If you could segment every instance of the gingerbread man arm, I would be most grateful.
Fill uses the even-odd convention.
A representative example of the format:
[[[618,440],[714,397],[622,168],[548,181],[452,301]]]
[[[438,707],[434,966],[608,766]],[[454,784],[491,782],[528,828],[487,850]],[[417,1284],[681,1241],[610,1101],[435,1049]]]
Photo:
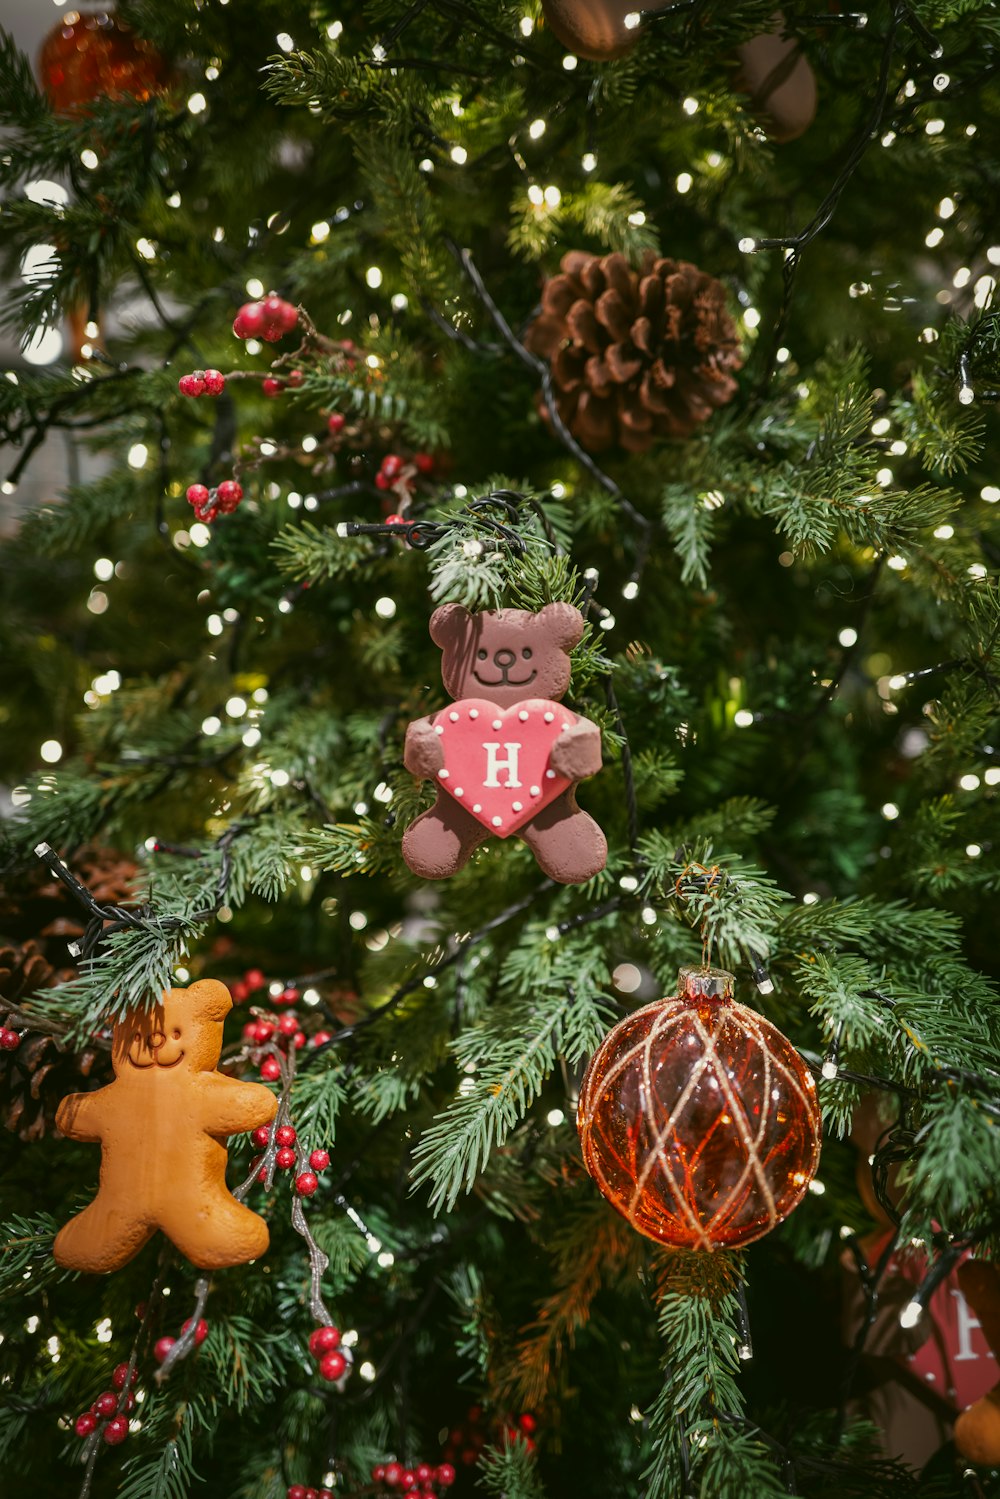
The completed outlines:
[[[277,1113],[278,1100],[267,1088],[255,1083],[243,1083],[216,1073],[203,1074],[203,1090],[201,1102],[201,1126],[208,1132],[215,1135],[228,1135],[245,1132],[271,1122]]]
[[[59,1105],[56,1116],[56,1126],[64,1136],[78,1141],[89,1142],[100,1141],[107,1121],[109,1099],[107,1095],[115,1085],[113,1083],[95,1092],[70,1095],[64,1098]]]
[[[410,722],[407,728],[404,747],[404,765],[409,772],[420,779],[433,779],[444,765],[444,754],[439,736],[435,730],[429,717]]]
[[[580,718],[574,725],[563,731],[553,745],[550,756],[550,767],[574,782],[595,775],[602,767],[601,737],[599,728],[589,720]]]

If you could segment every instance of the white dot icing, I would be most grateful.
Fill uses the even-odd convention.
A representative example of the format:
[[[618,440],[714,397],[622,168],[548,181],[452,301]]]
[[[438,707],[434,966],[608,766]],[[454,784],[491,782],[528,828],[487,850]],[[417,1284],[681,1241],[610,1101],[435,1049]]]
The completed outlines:
[[[438,776],[440,780],[445,780],[449,778],[449,771],[445,768],[441,768],[438,772]]]
[[[519,720],[523,722],[527,721],[529,717],[528,711],[521,709],[518,715]]]
[[[502,818],[499,816],[495,816],[491,819],[493,826],[498,827],[502,826]]]
[[[547,779],[554,779],[556,774],[554,770],[550,768],[546,770],[545,775]]]
[[[438,735],[443,735],[444,731],[444,727],[441,725],[434,725],[434,732]]]
[[[551,711],[547,711],[544,715],[544,722],[550,723],[554,720],[554,715]]]
[[[541,794],[540,787],[536,785],[532,785],[530,788],[530,793],[532,797],[536,797]]]
[[[479,715],[479,710],[474,708],[469,710],[469,718],[473,720],[477,719]]]
[[[449,714],[449,720],[452,722],[457,722],[459,719],[459,713],[456,711],[451,711]]]
[[[473,810],[475,813],[479,813],[483,810],[481,804],[477,803],[473,805]]]
[[[461,797],[465,794],[463,788],[453,788],[453,792],[452,794],[456,797]]]
[[[502,719],[497,719],[493,721],[492,726],[494,730],[499,730],[502,726]]]
[[[519,801],[512,802],[512,810],[515,812],[520,812],[523,808],[523,804]]]

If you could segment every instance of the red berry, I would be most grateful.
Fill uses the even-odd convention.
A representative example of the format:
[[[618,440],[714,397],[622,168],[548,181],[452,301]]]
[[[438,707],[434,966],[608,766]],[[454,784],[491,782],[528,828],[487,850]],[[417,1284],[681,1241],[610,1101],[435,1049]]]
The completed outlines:
[[[130,1392],[128,1392],[125,1397],[123,1410],[127,1413],[131,1413],[135,1406],[136,1402],[136,1397]]]
[[[261,388],[262,392],[266,397],[273,398],[280,396],[283,392],[285,388],[283,381],[269,376],[263,380]]]
[[[380,470],[375,476],[374,483],[376,488],[383,491],[392,488],[391,481],[387,475]]]
[[[315,1047],[320,1046],[328,1042],[332,1039],[332,1033],[322,1030],[317,1032],[312,1036],[310,1044]]]
[[[311,1152],[309,1159],[310,1168],[317,1172],[324,1170],[329,1166],[330,1160],[329,1152],[324,1149],[316,1149]]]
[[[225,376],[219,371],[215,369],[204,370],[203,380],[205,393],[213,397],[221,394],[225,387]]]
[[[208,489],[204,484],[197,483],[189,486],[186,492],[187,501],[196,508],[204,506],[210,500],[210,494]]]
[[[422,452],[414,455],[413,460],[414,465],[421,474],[428,474],[434,469],[434,459],[432,455]]]
[[[390,481],[394,480],[398,478],[403,468],[403,461],[398,455],[390,454],[383,459],[380,472]]]
[[[112,1391],[104,1391],[94,1403],[91,1409],[96,1416],[106,1417],[111,1415],[117,1410],[118,1398]]]
[[[237,480],[224,480],[217,487],[216,494],[220,506],[227,514],[236,508],[243,497],[242,487]],[[261,985],[251,985],[251,988],[257,988]]]
[[[305,378],[303,371],[299,369],[291,369],[285,377],[286,383],[290,388],[299,388],[303,385]]]
[[[340,1333],[338,1327],[327,1325],[314,1330],[309,1339],[309,1350],[316,1357],[339,1348],[340,1343]]]
[[[434,1471],[431,1465],[425,1462],[421,1462],[417,1467],[415,1471],[417,1480],[421,1485],[425,1485],[433,1480]]]
[[[336,1381],[342,1376],[347,1366],[347,1361],[342,1352],[334,1350],[324,1355],[319,1365],[319,1372],[321,1377],[329,1381]]]
[[[384,1481],[388,1486],[393,1487],[397,1486],[400,1482],[401,1475],[403,1470],[401,1464],[393,1462],[386,1465],[384,1471]]]
[[[385,523],[389,525],[406,524],[405,517],[397,513],[392,513],[386,517]]]
[[[187,397],[197,397],[203,394],[206,388],[206,381],[194,373],[183,375],[178,381],[178,392]]]
[[[344,415],[338,412],[333,412],[328,418],[328,428],[331,433],[336,434],[342,430],[346,422]]]
[[[284,1170],[288,1170],[295,1166],[296,1162],[296,1153],[294,1149],[287,1147],[277,1150],[275,1158],[275,1163],[278,1168]]]
[[[476,1463],[478,1454],[474,1448],[464,1448],[461,1454],[461,1460],[464,1465],[471,1466]]]
[[[128,1363],[122,1362],[115,1367],[112,1377],[112,1382],[115,1388],[121,1390],[125,1385],[127,1381],[132,1384],[136,1383],[137,1375],[137,1371],[133,1370],[131,1380],[128,1380]]]
[[[527,1435],[531,1435],[536,1430],[537,1424],[534,1416],[529,1413],[523,1413],[518,1420],[518,1425],[521,1431]]]
[[[257,1029],[256,1022],[247,1022],[242,1029],[242,1034],[245,1040],[256,1041],[256,1031]]]
[[[323,1488],[318,1491],[317,1499],[336,1499],[336,1497],[331,1489]]]
[[[260,302],[249,302],[240,308],[233,326],[238,337],[245,338],[255,337],[263,333],[267,320],[264,305]]]
[[[306,1045],[307,1038],[304,1032],[300,1031],[296,1031],[293,1037],[293,1044],[297,1050]]]
[[[157,1362],[163,1363],[176,1341],[173,1337],[166,1336],[159,1339],[154,1346],[153,1352]]]
[[[298,322],[298,309],[286,300],[272,295],[266,299],[264,305],[265,311],[279,330],[279,336],[293,330]]]
[[[277,1003],[285,1005],[294,1004],[300,997],[300,991],[296,988],[292,986],[288,986],[282,994],[277,997]]]
[[[412,1490],[416,1482],[416,1478],[414,1470],[404,1469],[400,1477],[400,1485],[407,1490]],[[408,1495],[405,1499],[409,1499]]]
[[[103,1432],[103,1439],[109,1445],[118,1445],[124,1441],[128,1434],[129,1424],[126,1415],[120,1414],[108,1421]]]
[[[268,1081],[277,1081],[281,1075],[281,1068],[279,1063],[275,1057],[267,1057],[262,1064],[260,1070],[260,1075],[263,1080]]]
[[[21,1037],[19,1033],[6,1027],[0,1028],[0,1048],[7,1051],[13,1051],[17,1050],[21,1043]]]
[[[230,987],[231,996],[234,1004],[245,1002],[249,995],[250,991],[247,985],[242,980],[233,983]]]
[[[208,1335],[209,1329],[206,1319],[199,1319],[195,1332],[195,1345],[199,1346],[204,1342]],[[191,1324],[190,1318],[183,1323],[182,1332],[187,1332]]]
[[[304,1486],[300,1484],[296,1484],[289,1487],[286,1492],[286,1499],[305,1499],[306,1494],[306,1490]]]
[[[443,1486],[450,1486],[455,1482],[456,1474],[455,1468],[451,1464],[446,1462],[438,1465],[435,1471],[435,1478],[438,1483]]]
[[[319,1184],[318,1178],[314,1172],[306,1171],[299,1174],[295,1179],[295,1190],[301,1196],[312,1196],[316,1191]]]
[[[423,1493],[418,1488],[409,1488],[403,1496],[403,1499],[424,1499]]]
[[[294,1145],[297,1138],[297,1134],[294,1128],[289,1125],[282,1125],[276,1130],[275,1139],[280,1146],[287,1146]]]
[[[374,1482],[382,1482],[385,1476],[385,1464],[376,1464],[371,1471],[371,1477]]]
[[[264,986],[266,982],[266,976],[259,968],[253,968],[246,971],[244,975],[244,983],[246,984],[248,991],[252,992]]]
[[[294,1035],[299,1028],[299,1024],[297,1016],[291,1013],[287,1012],[280,1017],[278,1024],[278,1029],[281,1034],[288,1036]]]
[[[305,1499],[318,1499],[318,1492],[313,1488],[307,1488],[305,1492]]]
[[[276,1033],[276,1029],[275,1025],[267,1021],[258,1021],[255,1025],[255,1033],[256,1039],[259,1044],[265,1043]]]
[[[266,1125],[255,1128],[251,1135],[251,1141],[257,1147],[262,1149],[266,1147],[270,1140],[270,1127]]]
[[[95,1429],[98,1423],[96,1417],[89,1411],[83,1413],[77,1417],[74,1428],[78,1437],[84,1438],[90,1435]]]

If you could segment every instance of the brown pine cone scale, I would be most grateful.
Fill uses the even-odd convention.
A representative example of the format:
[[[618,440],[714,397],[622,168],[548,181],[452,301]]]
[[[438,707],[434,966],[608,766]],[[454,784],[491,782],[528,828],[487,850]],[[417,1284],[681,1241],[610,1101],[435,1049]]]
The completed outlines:
[[[571,250],[561,260],[561,272],[545,282],[541,311],[528,330],[525,347],[549,361],[557,412],[584,449],[596,453],[618,444],[629,452],[645,452],[657,438],[687,438],[738,390],[734,376],[743,362],[735,323],[729,313],[723,283],[689,263],[647,254],[636,272],[621,254],[602,256]]]

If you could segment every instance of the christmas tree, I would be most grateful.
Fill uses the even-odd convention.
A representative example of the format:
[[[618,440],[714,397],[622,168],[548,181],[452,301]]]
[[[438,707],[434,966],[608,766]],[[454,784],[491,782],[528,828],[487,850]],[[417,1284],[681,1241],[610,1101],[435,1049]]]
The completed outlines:
[[[869,10],[681,0],[634,13],[616,0],[155,0],[124,0],[109,17],[58,11],[40,59],[1,38],[3,325],[21,351],[0,381],[6,538],[0,560],[0,1107],[7,1130],[0,1217],[0,1464],[6,1492],[142,1499],[390,1494],[748,1498],[998,1494],[1000,1015],[989,921],[1000,881],[1000,527],[998,523],[1000,19],[990,0],[890,0]],[[69,481],[44,488],[38,465],[65,456]],[[483,753],[479,800],[460,783]]]

